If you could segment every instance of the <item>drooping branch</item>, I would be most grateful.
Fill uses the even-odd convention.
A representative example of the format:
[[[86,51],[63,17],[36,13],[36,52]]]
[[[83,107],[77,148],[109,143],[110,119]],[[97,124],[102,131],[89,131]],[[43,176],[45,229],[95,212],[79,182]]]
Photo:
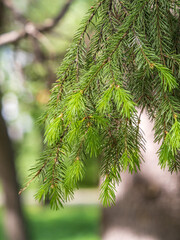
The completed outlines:
[[[39,25],[37,25],[34,23],[28,21],[22,14],[17,11],[9,0],[3,0],[4,5],[7,7],[12,11],[15,18],[24,24],[24,26],[21,30],[17,31],[13,31],[6,33],[0,35],[0,46],[8,44],[12,44],[28,36],[29,35],[33,37],[37,38],[42,35],[40,34],[46,32],[47,32],[53,29],[59,22],[64,16],[68,10],[70,6],[74,0],[68,0],[60,10],[55,18],[49,19],[48,20],[46,19],[43,24]]]

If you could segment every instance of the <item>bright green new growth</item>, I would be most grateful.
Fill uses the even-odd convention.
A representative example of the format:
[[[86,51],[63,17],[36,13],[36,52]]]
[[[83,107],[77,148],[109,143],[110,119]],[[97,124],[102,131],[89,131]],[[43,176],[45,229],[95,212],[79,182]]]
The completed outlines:
[[[73,42],[58,72],[58,79],[52,88],[51,96],[44,119],[45,123],[45,135],[46,149],[34,168],[35,176],[42,178],[42,184],[36,196],[39,200],[48,198],[52,207],[57,208],[73,197],[73,193],[84,174],[84,160],[89,157],[96,157],[101,163],[100,174],[103,180],[101,187],[100,199],[104,205],[110,205],[115,202],[115,186],[121,180],[120,173],[126,170],[138,172],[142,160],[141,149],[144,149],[144,140],[139,126],[140,122],[140,116],[135,108],[146,109],[150,119],[154,121],[155,141],[162,143],[158,152],[160,164],[163,168],[167,166],[172,171],[180,169],[180,115],[179,102],[180,98],[179,85],[179,43],[178,26],[180,18],[178,0],[99,0],[91,8],[82,23],[74,38]]]

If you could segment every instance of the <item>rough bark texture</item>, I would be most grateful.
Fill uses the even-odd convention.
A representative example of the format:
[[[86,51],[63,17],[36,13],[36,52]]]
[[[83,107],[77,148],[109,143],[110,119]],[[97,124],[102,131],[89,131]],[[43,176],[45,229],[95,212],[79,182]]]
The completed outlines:
[[[122,183],[119,185],[117,195],[117,204],[111,208],[103,209],[102,236],[103,240],[180,240],[180,199],[179,178],[179,174],[172,174],[166,170],[164,172],[158,165],[158,160],[156,154],[159,145],[153,143],[153,136],[152,123],[149,122],[147,116],[143,113],[141,126],[145,133],[147,142],[146,147],[146,152],[144,155],[145,161],[142,165],[142,171],[137,174],[131,175],[127,173],[122,175]]]

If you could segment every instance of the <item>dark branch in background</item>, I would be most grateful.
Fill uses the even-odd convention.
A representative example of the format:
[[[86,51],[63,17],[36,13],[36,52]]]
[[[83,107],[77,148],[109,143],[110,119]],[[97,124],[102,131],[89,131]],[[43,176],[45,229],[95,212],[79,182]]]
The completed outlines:
[[[5,12],[4,9],[5,8],[3,2],[2,4],[2,0],[0,0],[0,33],[4,32],[3,31],[5,19],[5,15],[4,17],[5,14],[2,14]]]
[[[48,21],[44,21],[46,22],[42,25],[38,27],[38,30],[41,32],[46,32],[50,30],[55,27],[58,23],[64,16],[68,10],[71,4],[74,0],[68,0],[59,13],[54,19],[49,19]]]
[[[20,12],[19,11],[19,10],[14,7],[12,2],[10,1],[12,0],[2,0],[3,3],[5,7],[6,7],[11,10],[11,11],[14,16],[15,20],[19,21],[24,24],[28,23],[27,22],[27,20],[25,16]]]
[[[24,16],[16,9],[14,7],[11,1],[7,0],[3,0],[3,4],[12,11],[13,14],[16,20],[17,20],[24,24],[24,28],[18,31],[13,31],[0,35],[0,46],[8,44],[15,43],[23,38],[27,37],[29,35],[33,37],[38,39],[39,38],[42,36],[42,33],[50,31],[51,29],[55,27],[64,16],[68,10],[70,6],[74,0],[68,0],[60,10],[55,18],[51,19],[45,20],[43,24],[39,25],[37,25],[27,20],[25,16]]]

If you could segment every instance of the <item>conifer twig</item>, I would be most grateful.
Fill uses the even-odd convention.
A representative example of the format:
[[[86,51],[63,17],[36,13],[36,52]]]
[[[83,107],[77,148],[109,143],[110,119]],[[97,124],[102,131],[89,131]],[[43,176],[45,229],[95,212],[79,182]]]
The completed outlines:
[[[49,160],[45,161],[45,163],[43,165],[31,179],[27,182],[26,186],[19,191],[19,195],[21,195],[21,193],[25,191],[32,182],[38,175],[39,177],[39,175],[42,171],[46,165],[48,161]]]

